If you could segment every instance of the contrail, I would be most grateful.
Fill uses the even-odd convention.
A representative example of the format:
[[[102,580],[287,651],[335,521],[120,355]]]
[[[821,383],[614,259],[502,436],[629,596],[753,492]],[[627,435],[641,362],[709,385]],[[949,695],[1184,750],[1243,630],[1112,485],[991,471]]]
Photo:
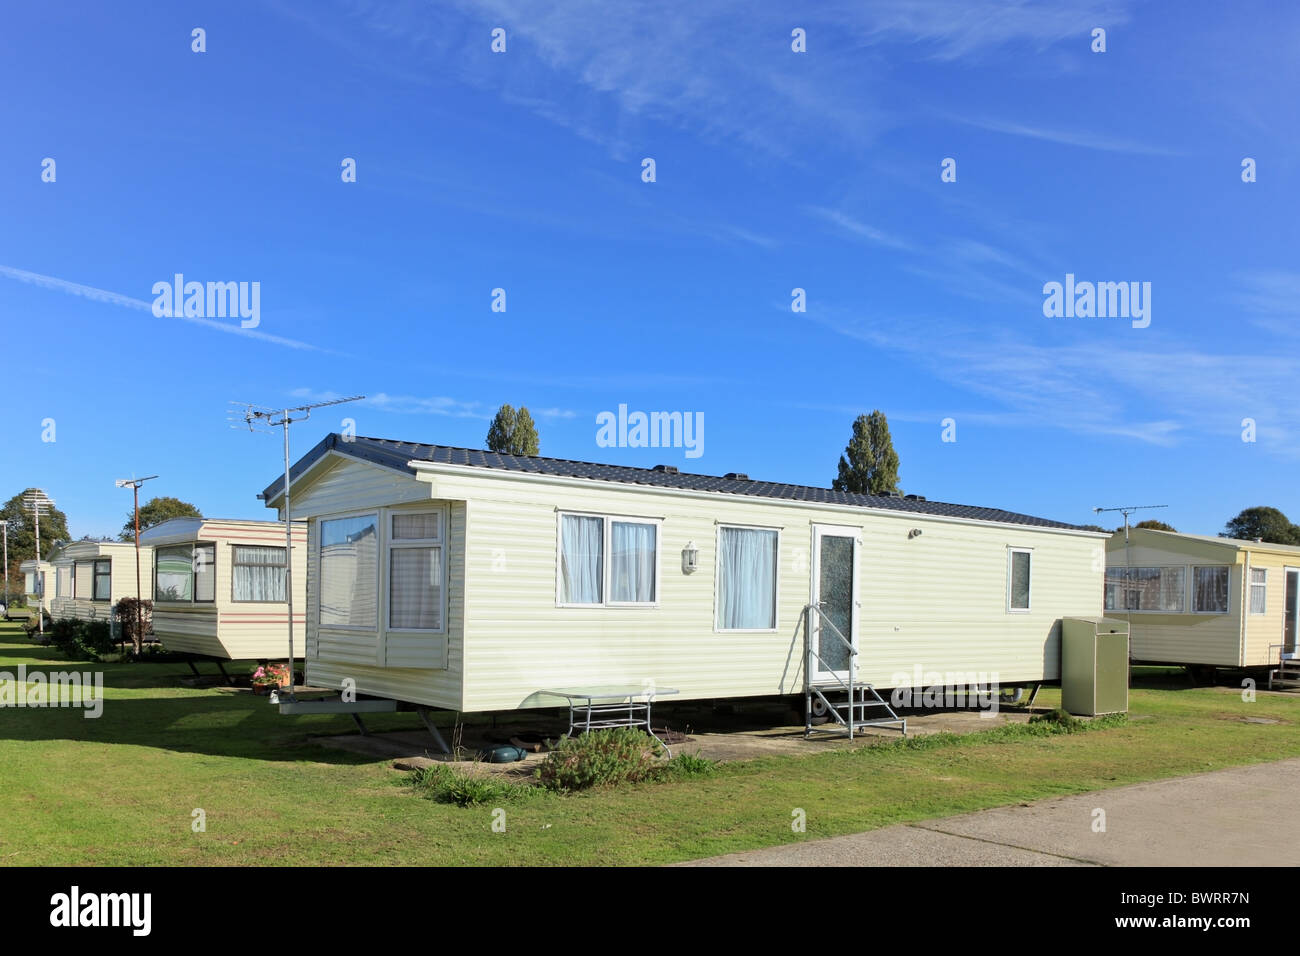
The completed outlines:
[[[110,291],[84,285],[0,264],[0,274],[18,281],[126,308],[143,310],[152,315],[152,303]],[[231,333],[295,349],[315,351],[328,351],[308,343],[230,324],[197,317],[175,316],[177,319],[227,333]]]

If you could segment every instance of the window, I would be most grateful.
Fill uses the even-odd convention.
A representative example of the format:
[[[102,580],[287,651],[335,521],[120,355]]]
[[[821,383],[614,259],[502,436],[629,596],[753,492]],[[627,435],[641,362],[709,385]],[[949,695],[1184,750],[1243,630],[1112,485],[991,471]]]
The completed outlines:
[[[1265,614],[1267,609],[1266,589],[1267,583],[1267,569],[1259,569],[1251,568],[1250,573],[1250,614]]]
[[[72,596],[72,569],[69,567],[59,567],[56,572],[56,596],[65,598]]]
[[[1197,567],[1193,569],[1194,595],[1193,609],[1197,613],[1227,613],[1228,607],[1229,569],[1226,565],[1212,567]]]
[[[155,549],[155,588],[154,597],[155,601],[209,603],[215,601],[215,544],[188,544]]]
[[[1031,551],[1024,549],[1010,549],[1008,561],[1008,611],[1028,611],[1030,607],[1031,583]]]
[[[35,574],[34,572],[24,572],[24,593],[29,594],[36,594]]]
[[[378,514],[320,521],[321,542],[319,547],[320,587],[319,623],[323,626],[376,628],[378,593]]]
[[[1185,610],[1185,593],[1186,569],[1181,567],[1108,567],[1105,573],[1104,608],[1108,611],[1138,611],[1180,613]]]
[[[442,512],[424,513],[394,512],[390,516],[390,538],[388,544],[389,574],[389,627],[395,629],[442,630],[443,554]]]
[[[656,522],[594,516],[561,514],[560,519],[559,572],[558,603],[562,605],[612,606],[654,604],[657,599],[658,557],[658,526]]]
[[[285,587],[286,549],[282,547],[237,545],[231,544],[232,598],[233,602],[285,602]]]
[[[718,559],[717,630],[771,630],[776,628],[778,531],[772,530],[721,526],[719,530]]]
[[[98,559],[93,562],[93,586],[92,599],[96,601],[111,601],[111,559]]]

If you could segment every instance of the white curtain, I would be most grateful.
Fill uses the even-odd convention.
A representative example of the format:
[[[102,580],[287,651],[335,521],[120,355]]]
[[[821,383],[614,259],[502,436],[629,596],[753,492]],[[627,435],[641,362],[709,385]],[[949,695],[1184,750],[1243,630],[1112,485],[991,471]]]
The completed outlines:
[[[603,602],[603,518],[563,515],[561,521],[561,602],[567,604],[599,604]]]
[[[239,602],[285,602],[285,549],[265,546],[236,546],[232,547],[233,600]]]
[[[724,527],[720,529],[720,570],[718,616],[718,629],[768,629],[776,627],[775,604],[777,533],[773,531]]]
[[[656,541],[656,525],[613,521],[611,533],[611,599],[616,602],[631,602],[650,603],[654,601]]]
[[[390,594],[389,623],[391,627],[436,630],[440,628],[441,586],[441,547],[401,547],[390,550]]]
[[[1226,612],[1228,608],[1228,593],[1229,571],[1228,567],[1196,567],[1194,575],[1194,587],[1195,593],[1194,610],[1198,612]]]

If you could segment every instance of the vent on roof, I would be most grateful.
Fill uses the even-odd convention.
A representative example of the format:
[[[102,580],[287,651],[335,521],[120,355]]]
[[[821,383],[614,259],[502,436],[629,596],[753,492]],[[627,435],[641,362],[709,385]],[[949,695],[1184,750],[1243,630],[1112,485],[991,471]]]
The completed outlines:
[[[654,466],[652,470],[667,474],[678,474],[680,470],[676,466],[661,464]]]
[[[745,473],[733,472],[731,473],[727,473],[724,477],[729,480],[748,481],[750,477]]]
[[[919,501],[926,501],[925,496],[914,494],[906,494],[905,496],[906,500]]]
[[[885,493],[885,497],[892,498],[903,498],[902,492],[896,491],[890,491]]]

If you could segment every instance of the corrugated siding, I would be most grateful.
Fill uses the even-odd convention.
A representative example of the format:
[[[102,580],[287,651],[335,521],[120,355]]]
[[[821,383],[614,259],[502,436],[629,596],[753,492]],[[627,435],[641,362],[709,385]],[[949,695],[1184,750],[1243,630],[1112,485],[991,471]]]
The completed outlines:
[[[1101,603],[1101,564],[1097,559],[1098,539],[1017,527],[984,527],[913,515],[879,515],[721,498],[686,498],[624,488],[570,490],[517,479],[438,477],[433,482],[437,497],[474,499],[466,554],[465,711],[556,705],[536,692],[550,686],[651,682],[680,689],[682,699],[793,693],[802,689],[800,611],[810,598],[812,523],[862,526],[859,558],[861,678],[886,688],[921,672],[986,672],[1006,683],[1059,676],[1059,618],[1069,615],[1098,615]],[[556,608],[557,503],[572,509],[662,518],[660,603],[655,608]],[[781,527],[778,628],[774,634],[713,631],[717,521]],[[1033,611],[1021,615],[1006,612],[1008,546],[1033,548]],[[681,551],[689,540],[700,549],[699,570],[688,576],[681,572]],[[923,528],[923,536],[908,540],[910,528]]]
[[[1236,565],[1229,571],[1229,614],[1175,614],[1106,612],[1107,616],[1130,621],[1130,655],[1133,660],[1169,663],[1239,666],[1242,652],[1242,566]],[[1201,541],[1161,541],[1159,546],[1130,544],[1127,557],[1121,534],[1108,543],[1107,562],[1115,566],[1150,567],[1185,567],[1185,608],[1193,607],[1193,567],[1232,564],[1237,558],[1232,550]]]
[[[1244,666],[1263,666],[1277,663],[1279,648],[1271,645],[1281,645],[1284,633],[1285,584],[1285,569],[1290,561],[1290,567],[1300,567],[1300,559],[1250,552],[1250,561],[1253,568],[1267,569],[1266,596],[1266,613],[1262,615],[1245,614]],[[1244,600],[1249,601],[1248,592]]]
[[[428,485],[367,463],[337,459],[309,484],[294,489],[292,504],[294,519],[309,518],[309,564],[307,572],[307,681],[317,686],[340,688],[350,677],[359,693],[393,698],[440,707],[460,709],[461,697],[464,574],[465,508],[463,502],[450,503],[446,557],[448,563],[447,634],[427,637],[402,636],[383,647],[381,630],[365,631],[323,628],[319,624],[320,585],[318,560],[319,517],[417,502],[430,504]],[[423,653],[430,642],[441,649],[446,668],[428,669],[402,666],[405,652]],[[380,667],[381,651],[390,657],[390,667]],[[382,605],[377,618],[383,621]]]

